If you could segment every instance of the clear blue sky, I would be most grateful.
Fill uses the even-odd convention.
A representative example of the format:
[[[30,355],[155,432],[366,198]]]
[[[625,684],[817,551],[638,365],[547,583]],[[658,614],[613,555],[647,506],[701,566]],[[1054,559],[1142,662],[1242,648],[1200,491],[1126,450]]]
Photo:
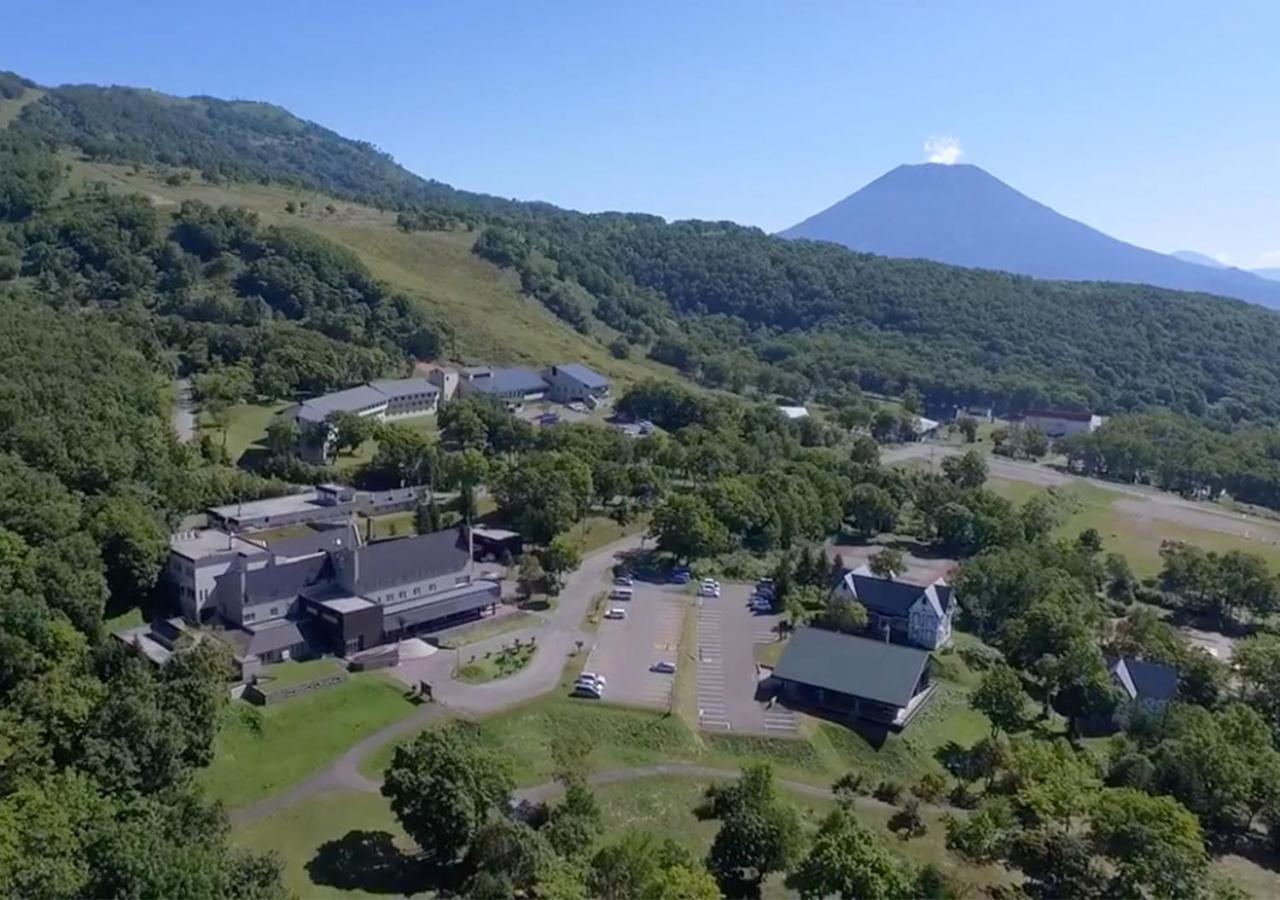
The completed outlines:
[[[270,100],[349,136],[370,140],[418,173],[466,188],[591,210],[626,209],[679,217],[731,219],[775,231],[839,199],[898,163],[922,161],[928,136],[953,137],[971,161],[1046,204],[1121,238],[1160,250],[1195,249],[1248,266],[1280,263],[1280,3],[1086,0],[1055,4],[1006,0],[910,2],[506,2],[222,2],[179,14],[173,4],[144,0],[115,4],[45,0],[7,8],[0,36],[0,64],[44,83],[87,82],[141,85],[178,93]]]

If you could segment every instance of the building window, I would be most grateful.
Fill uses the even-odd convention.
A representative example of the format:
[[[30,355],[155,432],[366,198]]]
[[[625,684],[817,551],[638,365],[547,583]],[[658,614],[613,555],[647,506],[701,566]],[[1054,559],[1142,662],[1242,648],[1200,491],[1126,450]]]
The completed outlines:
[[[421,590],[420,586],[415,586],[413,590],[413,592],[414,596],[418,596],[420,594]]]
[[[256,618],[256,613],[252,612],[245,612],[243,617],[243,621],[247,623],[253,622]]]
[[[406,596],[406,591],[401,590],[403,591],[399,591],[398,596],[399,599],[404,599]]]

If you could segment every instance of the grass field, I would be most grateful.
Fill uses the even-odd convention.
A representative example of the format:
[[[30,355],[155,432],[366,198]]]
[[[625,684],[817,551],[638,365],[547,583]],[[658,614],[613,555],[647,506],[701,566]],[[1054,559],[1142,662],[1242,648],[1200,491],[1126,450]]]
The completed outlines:
[[[66,156],[72,170],[70,185],[100,180],[113,191],[144,194],[161,208],[174,208],[185,199],[198,199],[211,204],[240,206],[255,211],[265,224],[285,224],[310,230],[341,243],[359,255],[373,275],[420,302],[436,321],[449,324],[452,336],[449,356],[479,362],[543,365],[578,360],[613,378],[620,386],[650,377],[675,378],[671,369],[643,359],[616,360],[605,347],[613,335],[602,334],[603,342],[580,334],[534,301],[521,294],[517,278],[470,252],[477,234],[466,232],[404,232],[396,227],[394,214],[304,191],[281,186],[204,184],[196,174],[189,183],[173,186],[164,183],[165,172],[144,171],[134,174],[128,166],[89,162]],[[285,203],[308,203],[302,213],[287,214]],[[332,214],[325,212],[326,204],[335,207]]]
[[[261,441],[265,436],[267,426],[275,414],[290,405],[286,403],[276,403],[271,405],[248,404],[239,404],[230,408],[226,438],[226,450],[232,461],[238,461],[245,451]],[[220,444],[222,440],[222,430],[214,426],[207,414],[199,414],[197,434],[208,434],[215,443]]]
[[[215,744],[214,764],[201,772],[200,779],[209,795],[233,810],[292,786],[333,761],[361,738],[412,713],[415,707],[405,699],[403,687],[378,673],[356,674],[347,682],[277,704],[260,708],[235,700],[224,713]]]
[[[1206,549],[1221,552],[1237,549],[1262,555],[1273,569],[1280,570],[1280,545],[1132,513],[1116,506],[1117,502],[1130,498],[1127,494],[1086,482],[1080,481],[1052,489],[1064,498],[1064,508],[1069,513],[1056,531],[1059,535],[1073,537],[1091,526],[1102,535],[1106,549],[1124,554],[1139,576],[1155,575],[1161,568],[1159,550],[1162,540],[1184,541]],[[1019,504],[1047,489],[1037,485],[993,477],[988,483],[993,490]]]
[[[264,689],[269,691],[321,678],[341,671],[341,667],[333,659],[323,658],[303,662],[291,661],[265,666],[260,675]]]
[[[310,799],[284,812],[237,830],[232,838],[243,846],[276,851],[284,861],[286,885],[298,897],[370,896],[411,890],[412,880],[396,877],[397,867],[381,858],[392,846],[406,852],[412,847],[381,795],[339,791]],[[696,778],[665,776],[601,786],[595,790],[603,815],[600,843],[608,842],[631,830],[649,831],[660,838],[671,837],[701,856],[708,850],[719,823],[700,820],[693,814],[710,782]],[[978,887],[1008,880],[1008,874],[998,866],[969,866],[947,852],[939,813],[927,809],[923,814],[929,830],[924,836],[904,841],[887,831],[888,809],[859,809],[859,818],[876,830],[895,853],[916,865],[934,863],[963,884]],[[799,809],[805,831],[812,830],[835,803],[783,791],[785,796]],[[369,861],[352,858],[337,878],[323,860],[339,857],[338,846],[361,846],[382,848],[378,853],[365,849]],[[765,884],[764,897],[790,897],[779,876]],[[340,876],[350,872],[350,881]]]

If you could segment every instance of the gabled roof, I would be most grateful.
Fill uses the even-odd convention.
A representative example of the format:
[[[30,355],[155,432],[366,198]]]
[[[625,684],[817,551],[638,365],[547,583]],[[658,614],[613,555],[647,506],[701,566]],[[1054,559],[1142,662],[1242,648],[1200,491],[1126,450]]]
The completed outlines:
[[[534,393],[546,390],[548,385],[542,375],[531,369],[523,367],[493,369],[490,375],[474,377],[470,383],[476,390],[485,393],[505,394],[512,393]]]
[[[801,627],[795,631],[774,672],[774,677],[900,707],[906,707],[914,695],[929,659],[929,653],[921,649],[810,627]]]
[[[866,565],[845,574],[843,581],[846,588],[867,610],[886,616],[903,617],[922,595],[940,617],[951,608],[954,595],[953,589],[942,578],[929,585],[920,585],[909,582],[879,577],[871,573]]]
[[[400,379],[383,379],[370,382],[370,387],[389,398],[393,398],[418,394],[439,394],[439,388],[424,377],[412,377]]]
[[[1143,700],[1168,701],[1176,697],[1178,682],[1177,670],[1165,664],[1137,659],[1132,657],[1116,657],[1108,659],[1108,668],[1131,700]]]
[[[347,524],[340,527],[330,528],[313,526],[286,537],[264,541],[277,558],[293,559],[347,547],[354,547],[359,545],[354,525]]]
[[[588,388],[597,389],[608,387],[609,383],[608,379],[581,363],[566,363],[555,367],[556,370],[569,376]]]
[[[332,577],[333,571],[327,555],[314,556],[291,562],[267,566],[245,572],[245,606],[285,598],[291,599],[296,597],[307,587]],[[234,567],[218,578],[219,583],[224,579],[239,579],[240,571]]]
[[[356,411],[385,403],[387,398],[383,393],[368,384],[355,387],[309,399],[299,405],[297,415],[299,419],[317,423],[325,420],[331,413],[339,411]]]
[[[1024,412],[1024,418],[1043,418],[1083,422],[1092,422],[1093,416],[1089,411],[1076,411],[1036,409]]]
[[[361,594],[410,582],[449,574],[465,568],[469,561],[467,540],[464,529],[458,528],[412,537],[407,537],[376,542],[355,550],[359,556],[358,577],[354,585],[354,593]],[[350,553],[334,557],[341,569],[351,565]]]

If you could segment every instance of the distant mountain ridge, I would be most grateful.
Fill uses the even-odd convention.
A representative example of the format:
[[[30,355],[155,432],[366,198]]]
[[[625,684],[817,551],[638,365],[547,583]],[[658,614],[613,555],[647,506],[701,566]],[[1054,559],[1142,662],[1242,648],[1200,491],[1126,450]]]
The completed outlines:
[[[784,238],[829,241],[856,250],[899,258],[920,258],[967,267],[999,270],[1047,279],[1138,283],[1237,298],[1280,309],[1280,285],[1235,268],[1214,268],[1129,244],[1067,217],[1017,191],[975,165],[900,165],[832,206],[779,233]]]
[[[1225,269],[1230,267],[1216,259],[1205,254],[1187,250],[1180,250],[1170,253],[1169,255],[1182,261],[1217,269]]]

